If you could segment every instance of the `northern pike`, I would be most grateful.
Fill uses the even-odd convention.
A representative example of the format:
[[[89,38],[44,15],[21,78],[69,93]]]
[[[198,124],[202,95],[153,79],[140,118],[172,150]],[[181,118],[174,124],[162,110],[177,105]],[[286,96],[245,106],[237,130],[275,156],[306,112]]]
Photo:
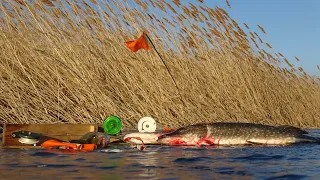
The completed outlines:
[[[320,143],[320,139],[306,135],[308,132],[299,128],[291,126],[272,126],[260,124],[248,123],[237,123],[218,122],[214,123],[205,123],[192,125],[180,128],[175,131],[171,133],[159,136],[157,142],[161,144],[168,145],[183,145],[190,146],[213,145],[248,145],[253,144],[276,145],[280,145],[296,143]]]

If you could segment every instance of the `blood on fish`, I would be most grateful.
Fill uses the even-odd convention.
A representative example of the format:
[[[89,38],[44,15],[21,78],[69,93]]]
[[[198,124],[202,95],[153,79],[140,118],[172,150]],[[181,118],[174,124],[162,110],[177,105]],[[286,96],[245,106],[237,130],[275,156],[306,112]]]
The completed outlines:
[[[201,144],[206,143],[206,145],[214,145],[215,143],[215,139],[213,138],[208,137],[204,137],[198,141],[197,144],[198,145],[203,145]]]
[[[216,144],[215,143],[215,139],[213,138],[207,138],[204,140],[207,144],[212,145]]]
[[[169,144],[172,145],[187,145],[187,142],[181,139],[174,139],[170,141]]]

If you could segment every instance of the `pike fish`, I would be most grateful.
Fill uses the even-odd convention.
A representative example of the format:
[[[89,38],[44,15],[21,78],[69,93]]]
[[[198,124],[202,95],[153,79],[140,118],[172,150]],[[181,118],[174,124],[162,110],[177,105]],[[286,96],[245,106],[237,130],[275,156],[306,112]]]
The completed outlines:
[[[214,123],[205,123],[192,125],[180,128],[173,132],[172,133],[159,136],[157,142],[164,145],[176,145],[195,146],[218,145],[250,145],[254,144],[269,145],[283,145],[297,143],[320,143],[320,139],[314,137],[308,136],[306,131],[296,127],[290,126],[272,126],[260,124],[248,123],[237,123],[218,122]]]

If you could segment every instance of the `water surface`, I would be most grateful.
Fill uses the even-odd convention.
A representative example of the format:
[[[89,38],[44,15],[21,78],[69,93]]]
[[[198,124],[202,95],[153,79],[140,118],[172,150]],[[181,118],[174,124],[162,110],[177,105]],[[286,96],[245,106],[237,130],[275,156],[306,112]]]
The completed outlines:
[[[1,179],[29,179],[33,178],[42,179],[164,179],[172,180],[177,179],[315,179],[320,178],[320,144],[301,144],[286,146],[258,146],[236,147],[181,147],[159,146],[147,146],[147,150],[142,152],[132,148],[125,144],[112,145],[106,149],[89,152],[68,153],[61,151],[52,152],[47,150],[31,149],[0,149],[0,171]],[[312,136],[320,137],[320,130],[310,130]]]

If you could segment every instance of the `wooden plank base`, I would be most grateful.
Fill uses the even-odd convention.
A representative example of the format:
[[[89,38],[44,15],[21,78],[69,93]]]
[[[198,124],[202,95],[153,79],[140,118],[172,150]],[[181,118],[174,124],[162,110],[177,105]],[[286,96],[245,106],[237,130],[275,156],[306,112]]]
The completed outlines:
[[[55,139],[64,141],[69,142],[67,141],[78,139],[82,136],[89,132],[98,132],[98,126],[89,124],[4,124],[3,127],[2,139],[2,143],[3,147],[10,148],[10,147],[37,148],[40,144],[46,140],[51,139]],[[20,138],[13,138],[12,133],[18,131],[28,131],[41,134],[39,142],[36,146],[25,144],[20,143],[18,140]]]

